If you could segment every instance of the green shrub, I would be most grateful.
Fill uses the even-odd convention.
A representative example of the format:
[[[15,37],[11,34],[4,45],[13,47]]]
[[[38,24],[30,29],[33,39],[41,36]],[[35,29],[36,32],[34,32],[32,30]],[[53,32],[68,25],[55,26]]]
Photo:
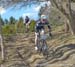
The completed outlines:
[[[30,26],[30,30],[32,33],[35,29],[35,23],[37,23],[33,20],[31,20]]]
[[[16,34],[16,29],[15,25],[11,24],[13,25],[6,24],[8,25],[4,25],[2,28],[2,32],[4,36],[8,36]]]
[[[17,25],[17,32],[20,33],[24,33],[25,31],[25,26],[23,22],[18,22]]]

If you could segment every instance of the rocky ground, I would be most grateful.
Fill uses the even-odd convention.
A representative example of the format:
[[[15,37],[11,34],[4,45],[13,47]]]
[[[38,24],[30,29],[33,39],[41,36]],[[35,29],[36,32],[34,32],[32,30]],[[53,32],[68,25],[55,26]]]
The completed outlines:
[[[21,34],[17,34],[11,42],[11,40],[7,41],[5,41],[5,61],[2,65],[1,63],[1,67],[75,67],[75,36],[70,35],[70,33],[63,33],[65,32],[61,30],[60,27],[61,26],[56,27],[58,28],[57,32],[55,29],[52,33],[53,33],[53,37],[52,39],[48,39],[47,41],[49,48],[49,55],[48,59],[44,59],[46,58],[41,54],[38,54],[34,49],[34,33],[30,33],[33,35]],[[54,50],[53,54],[50,53],[50,49]]]

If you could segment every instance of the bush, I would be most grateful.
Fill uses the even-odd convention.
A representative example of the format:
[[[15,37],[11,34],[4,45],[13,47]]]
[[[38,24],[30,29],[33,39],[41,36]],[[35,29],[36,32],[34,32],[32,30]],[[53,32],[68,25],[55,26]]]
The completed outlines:
[[[23,22],[18,22],[17,25],[17,32],[20,33],[24,33],[25,31],[25,26]]]
[[[31,20],[30,26],[30,30],[32,33],[35,29],[35,23],[37,23],[33,20]]]
[[[16,34],[16,29],[15,25],[11,24],[13,25],[6,24],[8,25],[4,25],[2,28],[2,32],[4,36],[8,36]]]

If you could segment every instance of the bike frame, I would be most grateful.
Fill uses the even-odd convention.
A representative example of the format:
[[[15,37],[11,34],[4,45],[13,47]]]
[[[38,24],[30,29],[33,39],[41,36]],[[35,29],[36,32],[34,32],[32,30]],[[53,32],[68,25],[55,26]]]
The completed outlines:
[[[39,32],[37,40],[38,41],[37,44],[38,47],[38,51],[44,55],[44,56],[48,56],[48,48],[47,44],[46,39],[41,39],[41,35],[40,32]],[[43,37],[44,35],[44,30],[42,33]]]

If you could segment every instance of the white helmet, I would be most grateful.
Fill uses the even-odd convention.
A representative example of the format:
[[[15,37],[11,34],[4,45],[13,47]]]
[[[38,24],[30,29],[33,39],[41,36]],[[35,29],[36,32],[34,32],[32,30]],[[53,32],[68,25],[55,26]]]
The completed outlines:
[[[41,19],[47,19],[47,16],[45,15],[41,15]]]

